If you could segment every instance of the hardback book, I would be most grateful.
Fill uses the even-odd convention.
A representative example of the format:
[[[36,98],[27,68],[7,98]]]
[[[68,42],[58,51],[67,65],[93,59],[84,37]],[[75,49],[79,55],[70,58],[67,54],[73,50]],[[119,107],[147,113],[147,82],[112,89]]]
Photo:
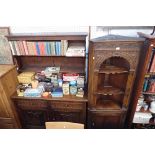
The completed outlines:
[[[15,48],[17,52],[17,55],[20,55],[20,52],[16,41],[14,41]]]
[[[27,46],[27,42],[25,41],[23,41],[24,50],[26,55],[29,55]]]
[[[35,43],[37,54],[38,55],[40,55],[40,51],[39,44],[38,42]]]
[[[35,55],[34,52],[34,47],[32,46],[34,46],[33,43],[34,42],[27,42],[28,51],[29,55]]]
[[[39,42],[40,55],[45,55],[45,47],[44,42]]]
[[[55,42],[53,41],[51,42],[50,43],[51,55],[56,55],[55,52]]]
[[[14,46],[14,42],[12,41],[13,42],[9,41],[10,47],[13,55],[16,55],[15,47]]]
[[[155,66],[155,56],[154,54],[152,64],[151,65],[150,72],[154,72]]]

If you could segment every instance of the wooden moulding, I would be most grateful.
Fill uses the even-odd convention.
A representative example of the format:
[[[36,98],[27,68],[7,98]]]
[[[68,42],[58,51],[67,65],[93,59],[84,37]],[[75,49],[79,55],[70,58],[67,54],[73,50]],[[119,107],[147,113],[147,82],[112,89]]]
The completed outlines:
[[[15,41],[20,40],[31,41],[35,41],[42,40],[40,41],[56,40],[83,40],[83,41],[85,40],[87,35],[89,34],[86,33],[52,33],[48,34],[41,34],[39,35],[35,34],[37,35],[33,34],[27,34],[11,35],[5,36],[7,37],[9,41]]]

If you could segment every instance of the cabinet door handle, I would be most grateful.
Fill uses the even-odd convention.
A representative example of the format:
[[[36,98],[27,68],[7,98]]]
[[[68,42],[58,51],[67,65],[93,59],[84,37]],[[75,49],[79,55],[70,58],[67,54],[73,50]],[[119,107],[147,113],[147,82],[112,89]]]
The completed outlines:
[[[93,121],[92,124],[93,128],[95,125],[95,123]]]

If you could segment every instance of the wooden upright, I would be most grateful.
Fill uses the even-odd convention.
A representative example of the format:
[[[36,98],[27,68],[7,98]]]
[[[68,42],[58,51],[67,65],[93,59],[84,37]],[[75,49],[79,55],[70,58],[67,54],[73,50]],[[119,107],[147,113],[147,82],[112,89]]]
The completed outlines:
[[[13,93],[15,93],[17,85],[18,85],[17,77],[17,73],[16,68],[14,65],[0,65],[0,129],[5,128],[19,128],[20,126],[15,109],[10,97]]]

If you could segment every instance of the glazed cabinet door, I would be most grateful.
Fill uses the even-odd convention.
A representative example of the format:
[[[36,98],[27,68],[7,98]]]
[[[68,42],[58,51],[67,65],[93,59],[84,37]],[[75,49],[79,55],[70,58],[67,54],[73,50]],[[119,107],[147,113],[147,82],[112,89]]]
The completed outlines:
[[[124,118],[123,120],[124,114],[125,113],[117,113],[109,112],[99,113],[93,112],[89,112],[88,121],[88,128],[95,129],[119,129],[123,128]]]

